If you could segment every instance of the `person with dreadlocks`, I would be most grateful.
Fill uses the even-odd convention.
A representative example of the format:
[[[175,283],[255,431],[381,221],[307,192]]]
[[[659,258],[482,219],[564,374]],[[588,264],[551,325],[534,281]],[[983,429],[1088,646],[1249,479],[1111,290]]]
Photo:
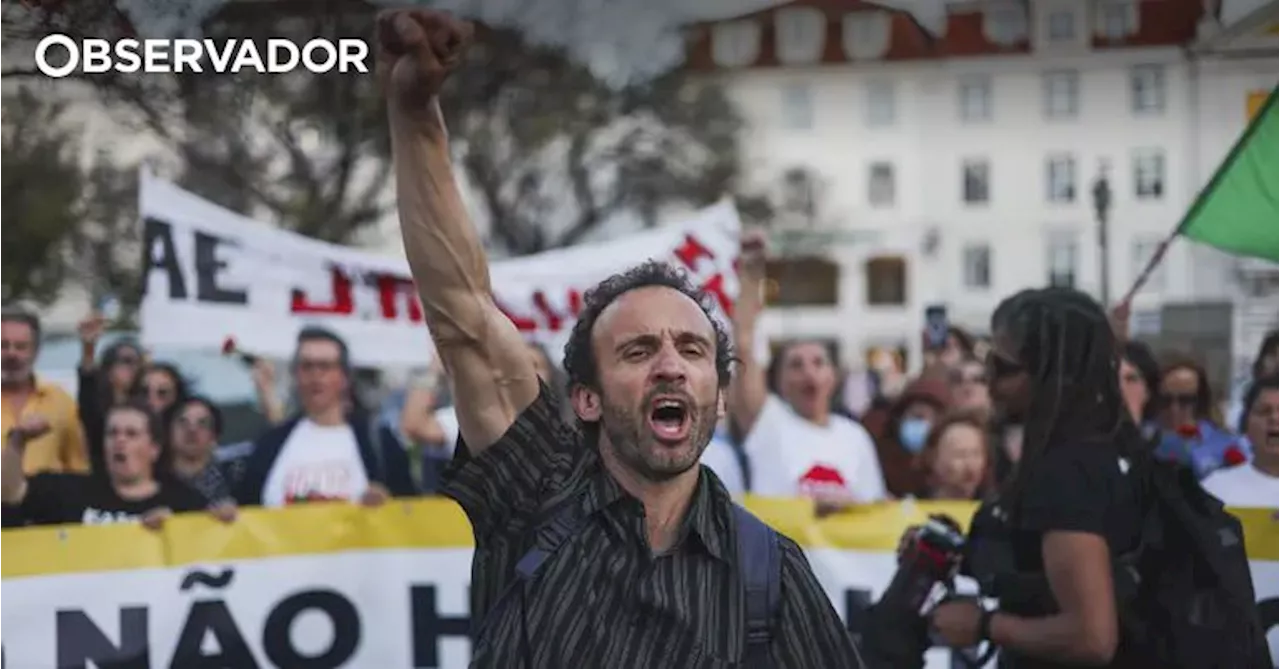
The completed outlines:
[[[1104,310],[1088,296],[1068,288],[1026,290],[1002,302],[992,316],[993,349],[988,357],[988,381],[992,398],[1005,415],[1025,426],[1022,458],[1001,492],[996,516],[1006,521],[1014,571],[1044,575],[1051,596],[1006,597],[1002,592],[1000,611],[983,611],[974,600],[952,600],[939,605],[930,616],[933,628],[951,646],[964,649],[986,641],[1001,647],[1001,666],[1038,669],[1079,666],[1131,667],[1152,665],[1135,656],[1122,640],[1112,576],[1112,558],[1137,548],[1142,524],[1141,488],[1125,474],[1131,462],[1143,455],[1143,439],[1126,411],[1118,383],[1118,347]]]

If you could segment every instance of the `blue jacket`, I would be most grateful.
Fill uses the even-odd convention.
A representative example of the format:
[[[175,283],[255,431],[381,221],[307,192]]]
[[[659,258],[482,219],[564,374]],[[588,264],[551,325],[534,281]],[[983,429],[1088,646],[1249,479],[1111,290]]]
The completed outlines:
[[[394,497],[415,496],[417,492],[413,479],[407,454],[392,431],[368,413],[355,412],[348,416],[348,423],[356,436],[357,444],[369,481],[383,484]],[[255,441],[252,452],[247,458],[243,475],[237,487],[235,497],[239,505],[248,506],[261,505],[263,492],[267,478],[279,455],[284,443],[302,417],[295,417],[268,430]],[[375,428],[378,432],[377,438],[372,438]]]

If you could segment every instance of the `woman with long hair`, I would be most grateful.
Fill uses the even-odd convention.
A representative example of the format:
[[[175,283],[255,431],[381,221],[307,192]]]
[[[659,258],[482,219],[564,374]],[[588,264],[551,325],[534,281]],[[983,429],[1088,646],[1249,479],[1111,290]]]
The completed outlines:
[[[969,599],[940,604],[931,615],[932,628],[950,645],[964,649],[986,640],[1000,646],[1003,666],[1042,669],[1079,666],[1124,667],[1153,666],[1122,640],[1111,560],[1138,547],[1143,520],[1140,484],[1127,476],[1126,464],[1147,455],[1146,443],[1126,410],[1119,385],[1119,351],[1105,311],[1089,297],[1075,290],[1052,288],[1023,291],[1002,302],[992,317],[993,349],[988,358],[988,377],[992,398],[1000,412],[1025,426],[1021,458],[999,493],[997,517],[1004,519],[1015,572],[1044,575],[1048,593],[1020,597],[1002,597],[999,611],[985,611]]]

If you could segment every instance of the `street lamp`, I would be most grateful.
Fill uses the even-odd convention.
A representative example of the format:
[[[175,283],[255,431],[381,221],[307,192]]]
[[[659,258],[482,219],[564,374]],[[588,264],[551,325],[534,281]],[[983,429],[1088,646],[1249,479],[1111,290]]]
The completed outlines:
[[[1100,300],[1104,308],[1109,307],[1110,299],[1110,288],[1108,218],[1111,206],[1112,194],[1107,177],[1108,167],[1107,161],[1104,159],[1099,162],[1099,170],[1092,189],[1093,206],[1097,225],[1100,267]]]

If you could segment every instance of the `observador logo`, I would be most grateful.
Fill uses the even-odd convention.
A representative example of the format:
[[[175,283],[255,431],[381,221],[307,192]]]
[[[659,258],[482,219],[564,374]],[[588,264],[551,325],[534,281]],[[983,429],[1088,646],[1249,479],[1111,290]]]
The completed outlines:
[[[88,75],[107,73],[176,73],[191,72],[236,73],[247,71],[262,73],[289,73],[301,66],[311,73],[368,73],[369,44],[361,39],[312,39],[300,45],[292,39],[268,38],[263,44],[247,39],[89,39],[76,40],[64,34],[52,34],[39,40],[34,53],[37,69],[50,78],[61,78],[77,73]]]

